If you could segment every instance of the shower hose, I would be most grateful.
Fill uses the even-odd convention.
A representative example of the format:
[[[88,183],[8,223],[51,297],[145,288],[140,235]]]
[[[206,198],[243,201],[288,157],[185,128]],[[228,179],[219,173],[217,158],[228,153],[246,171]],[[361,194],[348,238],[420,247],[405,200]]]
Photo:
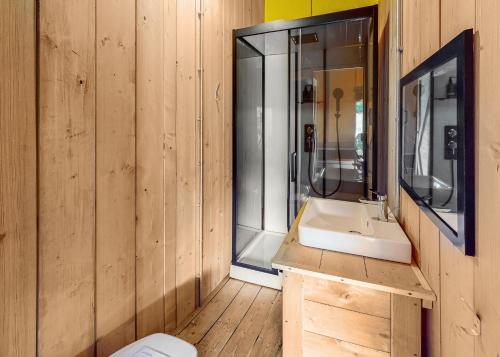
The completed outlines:
[[[312,154],[316,148],[316,143],[313,135],[311,136],[312,144],[310,152],[309,150],[308,171],[308,177],[310,185],[313,191],[318,195],[324,198],[332,196],[337,193],[340,187],[342,180],[341,156],[340,151],[339,132],[339,128],[338,124],[340,115],[337,111],[336,118],[336,128],[337,150],[337,154],[339,166],[339,179],[337,183],[336,188],[330,193],[326,194],[325,192],[321,193],[315,188],[313,182],[311,174],[311,158]],[[326,175],[326,161],[323,167],[325,167],[325,171],[324,175]],[[325,191],[325,187],[323,187],[323,191]],[[326,125],[324,129],[326,131]]]

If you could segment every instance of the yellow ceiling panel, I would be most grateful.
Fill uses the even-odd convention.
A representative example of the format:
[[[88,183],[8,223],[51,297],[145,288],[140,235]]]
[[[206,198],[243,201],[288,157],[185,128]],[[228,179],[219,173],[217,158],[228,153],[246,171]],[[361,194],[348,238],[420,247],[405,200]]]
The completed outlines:
[[[300,18],[307,17],[311,16],[311,0],[265,0],[265,21],[267,22],[277,20],[288,20]]]
[[[351,9],[374,5],[378,5],[378,0],[312,0],[312,15],[318,15],[335,12],[343,11]],[[303,0],[304,2],[308,2],[310,0]]]

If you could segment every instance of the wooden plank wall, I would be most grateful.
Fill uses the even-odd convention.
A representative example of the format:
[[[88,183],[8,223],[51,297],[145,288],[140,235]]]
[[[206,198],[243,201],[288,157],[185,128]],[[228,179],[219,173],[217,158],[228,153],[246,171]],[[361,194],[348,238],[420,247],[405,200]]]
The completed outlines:
[[[476,143],[477,147],[476,156],[476,208],[477,242],[476,247],[477,257],[474,261],[474,307],[481,319],[482,325],[481,336],[475,340],[475,356],[500,356],[500,309],[499,305],[500,287],[500,276],[498,272],[500,253],[500,243],[498,225],[498,220],[500,209],[500,108],[498,104],[498,93],[500,93],[500,70],[498,65],[500,56],[500,23],[497,18],[500,11],[500,3],[495,0],[476,0],[475,6],[476,30],[476,61]]]
[[[432,310],[424,310],[423,356],[450,356],[485,357],[500,355],[500,313],[498,296],[500,292],[500,279],[497,273],[500,254],[500,243],[496,222],[500,209],[500,110],[495,103],[500,89],[498,59],[500,55],[500,25],[496,18],[500,10],[500,4],[494,0],[442,0],[438,1],[422,0],[406,0],[402,2],[402,75],[407,73],[432,53],[466,28],[474,28],[475,35],[476,87],[476,225],[476,257],[466,257],[455,248],[402,189],[400,207],[401,222],[412,239],[421,269],[439,299]],[[475,337],[473,332],[476,315],[481,321],[481,334]]]
[[[203,0],[204,6],[203,34],[204,38],[203,53],[203,172],[203,248],[201,297],[202,301],[222,280],[229,272],[231,257],[232,225],[232,39],[232,30],[263,22],[264,16],[264,0]]]
[[[36,37],[35,28],[35,0],[2,0],[0,4],[0,356],[34,356],[36,349],[36,254],[37,250],[36,231],[36,136],[35,91],[36,87],[35,68],[36,57],[35,50]]]
[[[135,2],[131,0],[117,0],[113,1],[97,1],[96,6],[96,153],[95,173],[96,187],[96,218],[95,222],[96,266],[95,306],[96,310],[96,351],[98,356],[108,356],[118,347],[131,343],[135,337],[135,242],[136,232],[135,221],[136,209],[135,205],[136,163],[135,151],[136,105],[135,56],[136,52],[135,27]]]
[[[136,9],[136,38],[137,48],[136,75],[137,81],[136,104],[136,207],[136,238],[135,242],[136,256],[136,333],[139,338],[164,328],[167,319],[175,323],[175,316],[165,314],[165,304],[170,303],[171,296],[164,298],[164,289],[175,289],[175,280],[165,280],[166,266],[176,258],[171,254],[164,261],[164,256],[167,252],[165,241],[168,237],[163,233],[167,223],[164,211],[164,164],[163,160],[164,126],[165,119],[175,120],[175,111],[171,113],[172,119],[165,117],[164,104],[166,97],[164,92],[165,60],[176,53],[174,47],[168,55],[164,54],[164,30],[165,14],[162,2],[154,1],[138,1]],[[167,222],[175,228],[175,221]],[[172,270],[175,274],[175,265]]]
[[[94,354],[95,327],[95,286],[96,252],[95,248],[96,162],[96,5],[94,0],[55,0],[40,2],[39,25],[39,58],[38,189],[38,354],[42,356],[66,356],[76,354],[89,357]]]
[[[5,0],[0,5],[0,64],[2,80],[0,84],[0,356],[105,356],[136,339],[155,332],[172,332],[228,274],[231,256],[232,28],[263,22],[263,0],[156,0],[55,0],[39,2],[38,12],[33,1]]]
[[[177,311],[177,319],[181,321],[186,318],[196,307],[196,286],[195,282],[197,274],[196,269],[196,235],[197,231],[196,220],[196,146],[192,146],[196,139],[196,89],[197,69],[196,22],[198,17],[197,10],[197,5],[195,1],[178,1],[177,6],[177,17],[183,20],[178,22],[177,41],[177,104],[176,127],[177,149],[177,180],[176,184],[177,192],[176,236],[184,239],[177,239],[176,253]]]

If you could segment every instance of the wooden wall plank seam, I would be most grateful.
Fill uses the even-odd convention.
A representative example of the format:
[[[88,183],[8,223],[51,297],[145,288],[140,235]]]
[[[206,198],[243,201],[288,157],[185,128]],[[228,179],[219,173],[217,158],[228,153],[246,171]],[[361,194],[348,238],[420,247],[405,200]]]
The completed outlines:
[[[204,38],[202,49],[204,62],[203,75],[203,203],[203,276],[201,296],[202,301],[224,277],[222,273],[222,257],[224,246],[222,241],[225,237],[223,233],[224,217],[224,168],[224,158],[222,154],[223,144],[219,138],[223,130],[223,107],[226,100],[222,86],[224,66],[224,62],[218,60],[223,52],[223,22],[221,17],[223,0],[204,0],[205,7],[203,13],[203,28]]]
[[[195,22],[195,66],[196,70],[194,103],[195,111],[195,139],[194,143],[195,153],[195,307],[200,306],[202,289],[204,277],[202,273],[203,267],[203,195],[204,191],[203,178],[203,158],[204,154],[203,135],[203,105],[204,97],[203,93],[204,87],[204,53],[203,48],[205,35],[204,31],[205,5],[205,0],[195,0],[195,11],[196,15]]]
[[[177,326],[177,316],[176,261],[177,193],[177,170],[176,115],[177,91],[177,29],[178,25],[177,16],[177,0],[167,0],[164,6],[163,40],[164,72],[163,84],[164,92],[164,161],[163,165],[164,209],[163,216],[165,241],[164,254],[164,269],[165,273],[164,281],[165,332],[173,332]]]
[[[177,155],[176,161],[177,173],[177,181],[176,254],[177,321],[183,321],[196,307],[195,297],[196,293],[196,228],[194,222],[196,222],[196,155],[195,151],[196,129],[196,110],[193,100],[196,89],[196,5],[195,1],[179,1],[177,5],[177,17],[183,21],[177,21],[177,103],[176,123]]]
[[[165,21],[164,1],[138,1],[136,21],[137,41],[137,119],[136,123],[137,133],[137,151],[136,216],[136,289],[137,339],[153,333],[165,331],[165,302],[164,293],[165,277],[164,190],[164,103],[165,99],[164,88],[164,52],[163,41]]]

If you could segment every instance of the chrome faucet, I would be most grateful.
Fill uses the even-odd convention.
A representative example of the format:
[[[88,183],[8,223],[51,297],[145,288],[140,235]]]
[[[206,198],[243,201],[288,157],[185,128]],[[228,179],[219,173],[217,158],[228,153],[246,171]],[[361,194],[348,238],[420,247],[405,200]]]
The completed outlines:
[[[373,190],[368,190],[372,193],[377,196],[377,200],[375,201],[360,199],[359,201],[362,203],[373,204],[377,204],[378,206],[378,218],[379,220],[384,222],[388,222],[389,215],[388,214],[387,195],[383,194],[381,194]]]

